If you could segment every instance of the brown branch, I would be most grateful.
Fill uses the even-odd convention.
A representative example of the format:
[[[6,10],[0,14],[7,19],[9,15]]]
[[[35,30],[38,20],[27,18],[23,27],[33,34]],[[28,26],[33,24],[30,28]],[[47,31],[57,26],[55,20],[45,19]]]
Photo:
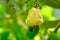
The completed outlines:
[[[60,22],[59,22],[56,27],[54,31],[54,33],[56,33],[60,26]]]

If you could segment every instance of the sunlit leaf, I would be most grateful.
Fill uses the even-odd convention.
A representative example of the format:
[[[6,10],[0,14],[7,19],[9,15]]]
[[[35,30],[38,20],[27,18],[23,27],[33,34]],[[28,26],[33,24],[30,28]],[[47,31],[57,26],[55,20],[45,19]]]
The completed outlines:
[[[56,19],[54,17],[53,8],[49,6],[46,5],[42,7],[41,12],[41,13],[43,17],[44,21],[54,21]]]

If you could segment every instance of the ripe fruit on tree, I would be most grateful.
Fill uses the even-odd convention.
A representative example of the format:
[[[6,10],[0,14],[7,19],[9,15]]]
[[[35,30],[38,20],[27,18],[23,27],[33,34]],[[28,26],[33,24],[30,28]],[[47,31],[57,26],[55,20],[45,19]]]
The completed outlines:
[[[26,24],[29,28],[30,31],[33,31],[33,29],[39,30],[39,24],[40,26],[43,22],[43,17],[41,13],[39,8],[33,8],[35,7],[31,8],[31,9],[28,13],[27,19],[26,20]]]

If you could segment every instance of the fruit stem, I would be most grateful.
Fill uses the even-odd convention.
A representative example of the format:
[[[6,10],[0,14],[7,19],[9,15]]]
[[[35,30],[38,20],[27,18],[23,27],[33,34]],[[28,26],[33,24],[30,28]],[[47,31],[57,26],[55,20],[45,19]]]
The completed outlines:
[[[37,8],[38,6],[37,0],[35,0],[35,4],[34,7]]]

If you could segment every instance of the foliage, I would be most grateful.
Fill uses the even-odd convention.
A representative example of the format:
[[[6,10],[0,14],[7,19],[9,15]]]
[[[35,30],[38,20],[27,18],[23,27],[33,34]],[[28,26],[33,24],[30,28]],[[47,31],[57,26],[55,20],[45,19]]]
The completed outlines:
[[[36,40],[38,38],[39,40],[45,40],[45,39],[49,39],[49,40],[60,40],[60,29],[57,30],[55,34],[54,30],[56,28],[56,26],[58,24],[58,22],[60,22],[59,20],[56,20],[55,16],[54,16],[54,11],[53,11],[55,7],[56,9],[60,9],[60,0],[0,0],[0,40]],[[32,7],[35,7],[35,3],[37,7],[40,8],[41,11],[41,14],[42,14],[44,21],[44,23],[42,25],[40,25],[39,32],[36,31],[35,28],[33,32],[30,32],[26,24],[25,24],[25,20],[26,20],[28,13]],[[52,30],[49,30],[51,28],[52,29],[53,28],[53,31]],[[48,37],[46,35],[48,35]],[[60,23],[59,24],[60,25]],[[60,27],[60,26],[59,26]],[[36,39],[35,38],[36,38]],[[39,38],[40,38],[40,39]]]

